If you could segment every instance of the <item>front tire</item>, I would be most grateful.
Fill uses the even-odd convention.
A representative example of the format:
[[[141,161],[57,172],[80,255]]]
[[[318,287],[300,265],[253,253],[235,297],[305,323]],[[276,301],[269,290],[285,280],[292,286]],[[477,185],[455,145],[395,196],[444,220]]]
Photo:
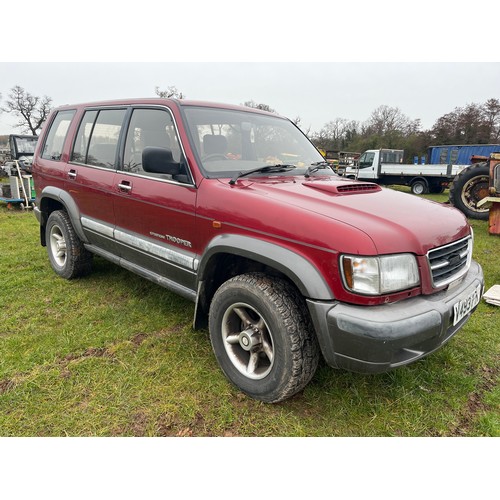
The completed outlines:
[[[71,279],[85,275],[91,271],[92,263],[92,254],[86,249],[81,241],[78,237],[71,223],[69,216],[66,211],[60,210],[51,213],[48,219],[46,227],[46,244],[50,263],[56,274],[65,279]]]
[[[304,300],[294,288],[284,280],[259,273],[250,273],[237,276],[222,284],[215,294],[210,307],[209,320],[210,337],[214,352],[221,368],[229,380],[241,390],[252,398],[266,402],[273,403],[285,400],[302,390],[313,377],[319,362],[319,347]]]

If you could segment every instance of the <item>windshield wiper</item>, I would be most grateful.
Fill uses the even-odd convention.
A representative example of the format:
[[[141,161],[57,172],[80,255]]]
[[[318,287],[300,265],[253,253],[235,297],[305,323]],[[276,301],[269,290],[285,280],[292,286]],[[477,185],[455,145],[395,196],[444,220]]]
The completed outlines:
[[[324,161],[320,161],[318,162],[312,163],[307,169],[305,173],[304,172],[304,177],[308,178],[313,173],[320,169],[330,168],[333,172],[333,170],[328,162]]]
[[[229,182],[230,186],[231,185],[235,184],[238,179],[245,176],[255,173],[280,172],[291,170],[297,168],[295,165],[287,164],[276,164],[274,165],[266,165],[253,169],[244,172],[240,172],[233,177]]]

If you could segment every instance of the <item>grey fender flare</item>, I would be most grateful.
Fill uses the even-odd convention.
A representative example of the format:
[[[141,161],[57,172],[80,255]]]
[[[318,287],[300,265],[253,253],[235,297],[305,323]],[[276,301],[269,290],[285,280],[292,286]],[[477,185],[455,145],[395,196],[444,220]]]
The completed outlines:
[[[213,238],[207,246],[201,258],[198,268],[199,281],[203,280],[208,266],[212,257],[221,253],[231,254],[241,256],[266,265],[275,269],[285,275],[295,284],[302,295],[307,298],[330,301],[334,299],[333,293],[318,269],[307,259],[293,251],[276,244],[242,235],[224,234]]]
[[[70,194],[62,189],[50,186],[43,188],[37,204],[42,212],[43,223],[46,224],[46,214],[43,209],[44,203],[44,199],[48,198],[53,199],[61,203],[65,208],[70,218],[73,227],[78,236],[83,242],[88,243],[88,240],[85,235],[83,229],[80,218],[80,212],[76,203]]]

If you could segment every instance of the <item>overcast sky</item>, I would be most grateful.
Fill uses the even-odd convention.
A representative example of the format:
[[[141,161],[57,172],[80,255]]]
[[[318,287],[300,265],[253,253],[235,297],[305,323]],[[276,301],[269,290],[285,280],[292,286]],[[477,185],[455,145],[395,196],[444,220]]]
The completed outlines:
[[[281,114],[293,119],[300,116],[302,129],[317,132],[329,121],[339,117],[364,122],[379,105],[395,106],[411,119],[420,119],[423,130],[432,127],[438,117],[470,103],[482,103],[491,98],[500,98],[500,61],[498,44],[491,42],[487,32],[473,31],[468,22],[476,12],[494,13],[496,3],[489,0],[475,0],[473,9],[465,13],[450,1],[420,0],[418,7],[406,13],[398,0],[358,0],[354,3],[318,0],[299,3],[267,0],[252,0],[251,4],[225,0],[185,0],[181,2],[86,0],[85,9],[71,10],[65,0],[24,0],[22,12],[12,2],[2,6],[2,39],[4,43],[0,58],[0,91],[4,102],[12,86],[19,85],[35,96],[51,96],[54,106],[95,100],[154,96],[155,87],[175,86],[189,99],[204,100],[240,104],[250,100],[267,104]],[[5,113],[0,113],[0,134],[13,133],[16,120]]]
[[[430,128],[440,116],[468,103],[482,103],[491,98],[500,99],[500,63],[424,63],[418,62],[396,63],[350,63],[244,62],[134,63],[130,62],[112,63],[59,62],[45,63],[9,62],[0,64],[0,91],[4,101],[13,85],[19,85],[34,95],[52,97],[54,106],[95,100],[154,96],[155,86],[162,88],[173,85],[185,94],[185,98],[241,104],[250,100],[267,104],[281,114],[293,119],[299,115],[303,130],[318,131],[329,121],[338,117],[360,121],[366,120],[374,109],[381,105],[395,106],[412,119],[421,119],[423,129]],[[3,112],[0,116],[0,134],[12,133],[16,118]]]

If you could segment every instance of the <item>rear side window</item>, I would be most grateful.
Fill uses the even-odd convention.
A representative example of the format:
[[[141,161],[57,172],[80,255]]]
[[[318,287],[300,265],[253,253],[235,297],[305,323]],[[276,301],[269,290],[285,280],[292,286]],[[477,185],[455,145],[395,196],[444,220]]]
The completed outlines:
[[[71,160],[74,161],[104,168],[114,169],[119,138],[126,110],[125,109],[115,110],[87,111],[84,116],[79,128],[72,151]]]
[[[58,112],[50,127],[43,149],[41,156],[43,158],[57,161],[61,159],[61,155],[69,127],[72,119],[75,113],[75,110],[67,110]]]

